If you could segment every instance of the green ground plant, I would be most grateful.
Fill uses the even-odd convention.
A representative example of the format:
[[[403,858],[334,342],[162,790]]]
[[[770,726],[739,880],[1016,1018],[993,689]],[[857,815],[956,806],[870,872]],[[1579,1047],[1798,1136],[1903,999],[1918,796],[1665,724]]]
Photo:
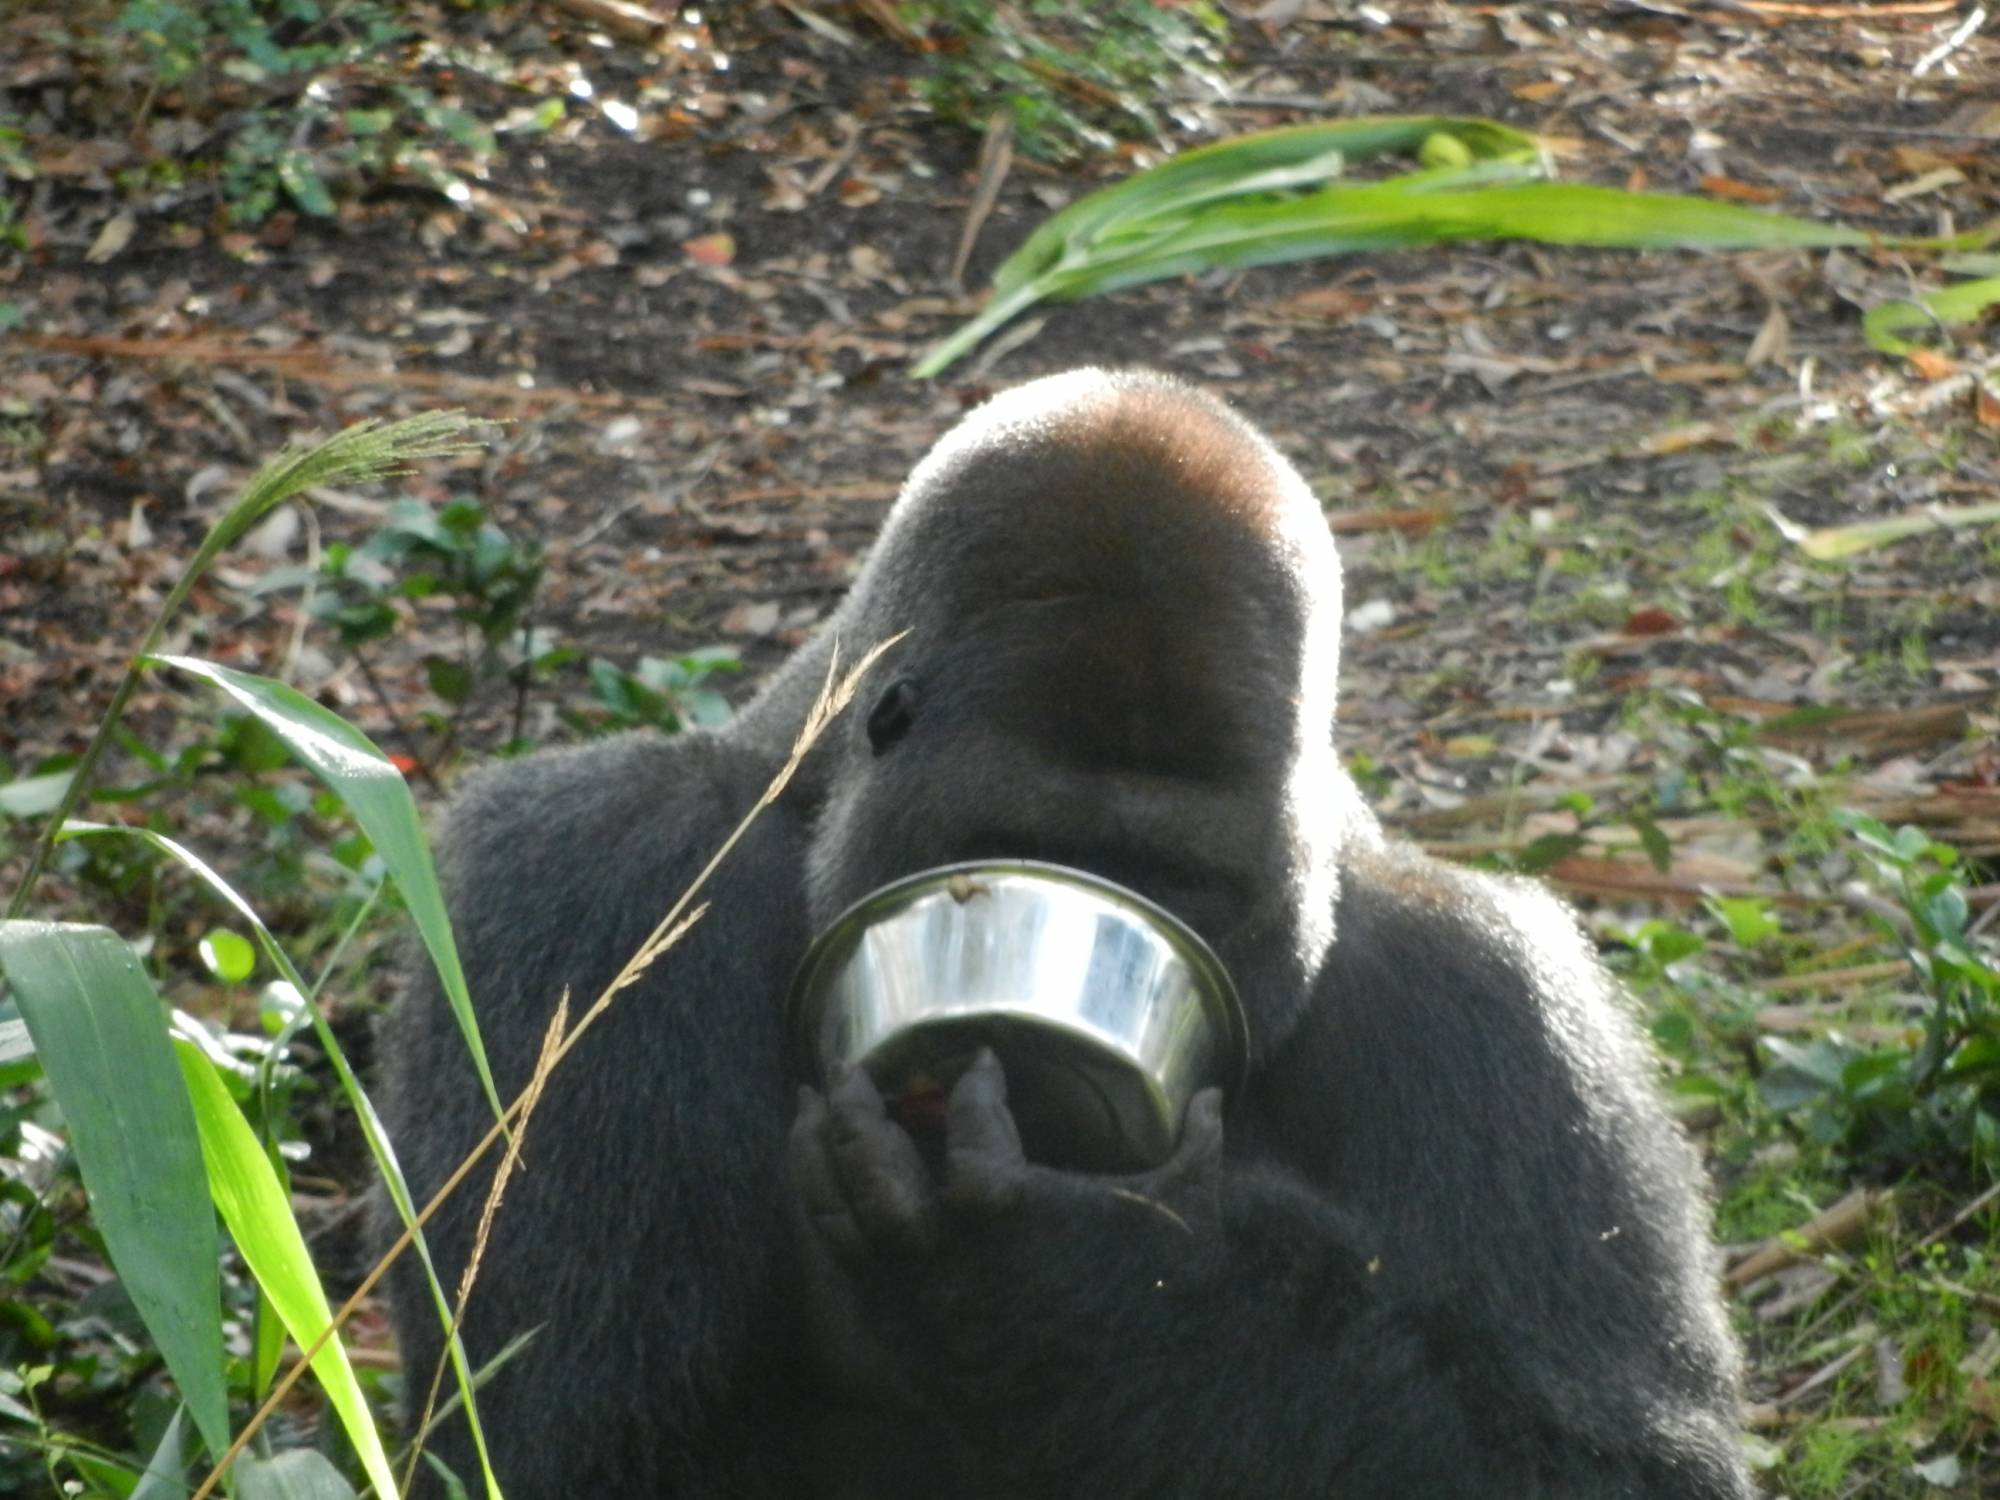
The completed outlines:
[[[308,1026],[356,1116],[399,1212],[415,1212],[362,1089],[316,996],[339,954],[309,983],[252,905],[191,849],[151,827],[74,822],[136,682],[146,669],[166,665],[211,685],[304,761],[342,800],[372,847],[381,878],[393,880],[439,971],[483,1078],[485,1062],[412,798],[396,768],[357,731],[281,683],[189,658],[152,655],[166,625],[215,558],[272,508],[311,486],[377,479],[407,461],[462,448],[462,419],[447,415],[352,429],[313,449],[292,449],[264,468],[217,523],[163,605],[83,757],[66,771],[0,930],[0,965],[9,989],[0,1021],[0,1053],[16,1084],[0,1135],[11,1151],[0,1280],[24,1288],[42,1274],[59,1228],[80,1235],[117,1273],[111,1306],[141,1330],[134,1367],[110,1372],[114,1391],[146,1381],[162,1363],[179,1397],[106,1404],[102,1353],[20,1300],[24,1315],[0,1334],[12,1375],[0,1412],[32,1430],[31,1449],[59,1492],[129,1495],[143,1479],[178,1488],[196,1442],[218,1461],[242,1442],[231,1409],[274,1390],[285,1337],[299,1344],[351,1446],[357,1470],[382,1497],[398,1488],[362,1382],[332,1328],[329,1306],[289,1201],[287,1160],[299,1077],[287,1048]],[[196,945],[210,976],[233,985],[255,973],[251,942],[266,964],[265,1034],[243,1033],[164,1007],[132,944],[108,927],[26,920],[27,903],[51,853],[61,840],[141,842],[193,875],[230,915]],[[352,1486],[318,1454],[244,1456],[246,1476],[273,1465],[308,1496],[352,1495]],[[52,1210],[75,1180],[90,1193],[87,1227],[60,1226]],[[40,1142],[65,1143],[75,1165],[38,1172],[21,1170]],[[218,1214],[248,1275],[224,1277],[215,1253]],[[225,1324],[241,1328],[249,1357],[225,1357]],[[100,1431],[75,1431],[59,1413],[95,1413]],[[471,1373],[452,1340],[461,1393],[469,1399]],[[441,1319],[451,1306],[433,1277]]]
[[[997,109],[1009,112],[1017,145],[1030,156],[1059,163],[1112,150],[1120,139],[1154,141],[1164,135],[1171,98],[1195,92],[1211,79],[1228,32],[1221,9],[1205,2],[1162,7],[1151,0],[1107,0],[1087,7],[1050,0],[1011,5],[985,0],[917,0],[901,7],[902,14],[937,47],[931,67],[916,80],[919,94],[936,114],[980,130]]]
[[[495,150],[492,130],[424,74],[420,32],[405,7],[367,0],[123,0],[98,45],[130,48],[146,82],[142,114],[170,111],[220,122],[220,149],[150,164],[150,185],[169,189],[186,180],[210,181],[234,223],[257,224],[282,206],[320,217],[334,213],[339,196],[395,183],[416,183],[463,202],[470,194],[456,163],[477,166]]]

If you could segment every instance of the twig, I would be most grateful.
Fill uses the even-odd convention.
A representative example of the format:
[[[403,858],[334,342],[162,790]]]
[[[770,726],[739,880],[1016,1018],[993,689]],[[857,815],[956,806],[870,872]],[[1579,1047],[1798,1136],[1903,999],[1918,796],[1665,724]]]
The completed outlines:
[[[974,194],[966,212],[956,250],[947,272],[946,280],[954,291],[964,294],[963,276],[980,234],[995,205],[1013,161],[1012,143],[1014,115],[1011,109],[999,109],[990,117],[982,140]]]
[[[367,655],[356,645],[350,651],[366,682],[410,758],[414,769],[433,790],[438,790],[439,786],[414,732],[405,724],[376,674]]]
[[[1899,977],[1909,972],[1912,966],[1905,958],[1841,968],[1794,974],[1763,981],[1759,987],[1770,994],[1856,987],[1876,980]]]
[[[1872,1344],[1862,1343],[1838,1356],[1806,1379],[1776,1396],[1772,1404],[1779,1407],[1795,1403],[1834,1380],[1871,1350]]]
[[[668,496],[642,495],[614,508],[566,544],[564,551],[574,553],[589,545],[628,515],[658,500],[683,500],[711,472],[726,444],[718,441],[707,446],[696,458],[691,473],[673,488]]]
[[[1983,26],[1988,16],[1985,6],[1975,7],[1947,37],[1925,54],[1913,65],[1911,76],[1921,78],[1957,51]]]
[[[261,348],[228,341],[193,338],[146,339],[105,336],[68,336],[16,331],[9,337],[20,346],[87,357],[172,361],[272,369],[304,384],[332,389],[374,386],[429,392],[469,401],[505,401],[534,405],[573,405],[582,409],[671,410],[671,403],[658,397],[554,387],[523,387],[512,380],[428,371],[380,369],[331,358],[322,347]]]
[[[1791,1232],[1769,1240],[1731,1267],[1723,1277],[1724,1287],[1735,1290],[1786,1267],[1815,1252],[1833,1248],[1858,1236],[1889,1200],[1888,1192],[1856,1189]]]
[[[859,152],[863,138],[863,128],[858,122],[848,129],[844,142],[815,172],[804,187],[805,196],[812,198],[819,196],[841,172],[851,164]]]

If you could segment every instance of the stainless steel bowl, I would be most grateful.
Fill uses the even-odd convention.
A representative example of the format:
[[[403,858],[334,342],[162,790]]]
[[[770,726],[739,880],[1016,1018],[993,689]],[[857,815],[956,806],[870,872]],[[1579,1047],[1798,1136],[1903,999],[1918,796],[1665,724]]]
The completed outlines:
[[[1088,1171],[1131,1171],[1164,1162],[1176,1144],[1186,1103],[1202,1086],[1239,1086],[1247,1064],[1247,1028],[1232,981],[1212,951],[1178,919],[1128,889],[1075,869],[1024,860],[950,865],[907,877],[862,898],[810,945],[792,986],[790,1032],[795,1072],[821,1085],[841,1063],[864,1066],[900,1120],[934,1145],[949,1088],[983,1045],[994,1049],[1007,1073],[1009,1101],[1030,1160]]]

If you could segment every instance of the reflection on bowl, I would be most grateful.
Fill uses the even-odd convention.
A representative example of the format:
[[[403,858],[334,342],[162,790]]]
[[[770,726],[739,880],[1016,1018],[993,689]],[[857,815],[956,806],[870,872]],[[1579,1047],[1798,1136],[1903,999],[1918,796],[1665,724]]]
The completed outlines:
[[[792,986],[790,1027],[796,1074],[821,1084],[840,1063],[864,1065],[898,1117],[921,1135],[936,1133],[946,1093],[982,1045],[993,1047],[1007,1073],[1009,1101],[1031,1160],[1086,1171],[1131,1171],[1157,1164],[1172,1154],[1186,1103],[1203,1086],[1237,1087],[1247,1064],[1248,1034],[1233,983],[1212,951],[1177,919],[1133,892],[1080,870],[1025,860],[949,865],[907,877],[862,898],[810,946]]]

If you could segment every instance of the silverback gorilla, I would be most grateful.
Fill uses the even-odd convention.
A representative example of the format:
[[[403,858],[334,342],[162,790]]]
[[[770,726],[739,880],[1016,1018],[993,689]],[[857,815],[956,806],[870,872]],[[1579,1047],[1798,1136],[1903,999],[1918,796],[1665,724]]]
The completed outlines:
[[[1161,375],[1082,370],[1012,389],[970,415],[918,465],[843,605],[727,729],[669,739],[640,733],[497,766],[467,781],[442,838],[444,876],[495,1074],[508,1094],[523,1085],[558,997],[596,995],[782,764],[833,653],[908,632],[712,883],[708,916],[620,1001],[549,1083],[483,1263],[465,1329],[475,1368],[529,1329],[540,1335],[481,1391],[483,1424],[510,1500],[556,1497],[1260,1497],[1735,1500],[1752,1494],[1735,1446],[1735,1357],[1713,1282],[1696,1161],[1654,1099],[1651,1057],[1565,909],[1535,887],[1443,866],[1380,832],[1333,752],[1340,571],[1320,506],[1264,437],[1217,402]],[[809,936],[860,895],[913,870],[980,857],[1027,857],[1085,868],[1146,893],[1206,937],[1236,977],[1253,1033],[1248,1086],[1196,1098],[1171,1161],[1140,1178],[1082,1176],[1022,1159],[998,1064],[984,1058],[951,1094],[945,1156],[933,1172],[860,1074],[815,1094],[784,1072],[784,997]],[[425,972],[387,1033],[392,1132],[421,1199],[491,1122],[447,1008]],[[440,1351],[436,1312],[406,1257],[393,1297],[414,1409]],[[432,1231],[447,1287],[466,1259],[489,1167],[453,1200]],[[471,1440],[454,1420],[431,1449],[476,1486]]]

